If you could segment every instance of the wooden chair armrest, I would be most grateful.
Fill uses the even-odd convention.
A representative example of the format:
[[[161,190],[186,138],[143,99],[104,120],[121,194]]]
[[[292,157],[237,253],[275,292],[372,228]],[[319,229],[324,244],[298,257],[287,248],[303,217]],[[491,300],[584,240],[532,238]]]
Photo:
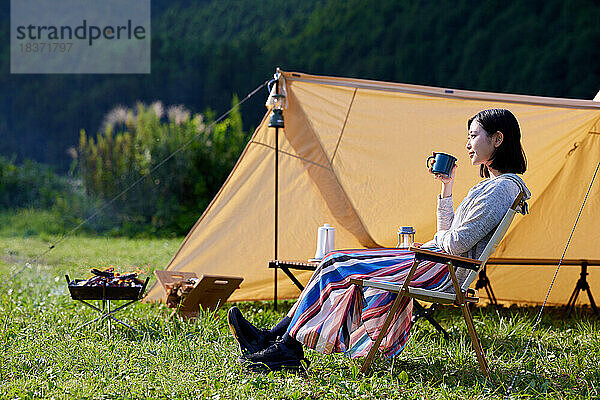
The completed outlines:
[[[437,262],[442,263],[446,263],[451,260],[455,267],[461,267],[477,271],[483,262],[484,261],[458,256],[452,255],[445,253],[436,252],[415,247],[410,246],[409,251],[415,252],[415,258],[418,260],[424,260]]]

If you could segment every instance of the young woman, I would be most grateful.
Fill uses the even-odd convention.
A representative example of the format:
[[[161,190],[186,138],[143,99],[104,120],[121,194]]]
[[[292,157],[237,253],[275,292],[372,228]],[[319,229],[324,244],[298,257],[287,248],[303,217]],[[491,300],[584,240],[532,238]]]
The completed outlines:
[[[229,326],[243,353],[240,359],[251,367],[266,367],[272,370],[299,367],[304,356],[302,344],[325,354],[344,352],[354,358],[367,354],[379,333],[396,294],[370,288],[362,288],[350,284],[350,278],[374,279],[395,282],[403,282],[414,260],[414,252],[398,249],[369,249],[331,252],[324,258],[289,313],[272,329],[258,329],[248,322],[235,306],[230,309],[228,315]],[[481,254],[496,227],[521,190],[530,198],[529,191],[519,175],[526,171],[526,159],[521,144],[521,132],[515,116],[506,109],[483,110],[467,121],[468,134],[466,148],[472,164],[480,167],[480,176],[484,179],[472,188],[454,212],[452,190],[455,177],[456,165],[449,177],[435,175],[441,182],[441,191],[437,206],[437,231],[433,239],[421,246],[430,250],[476,258]],[[412,300],[406,299],[391,324],[380,349],[386,356],[398,355],[408,341],[411,326]],[[421,262],[410,285],[435,290],[454,291],[445,263]],[[467,270],[457,268],[458,280],[466,278]]]

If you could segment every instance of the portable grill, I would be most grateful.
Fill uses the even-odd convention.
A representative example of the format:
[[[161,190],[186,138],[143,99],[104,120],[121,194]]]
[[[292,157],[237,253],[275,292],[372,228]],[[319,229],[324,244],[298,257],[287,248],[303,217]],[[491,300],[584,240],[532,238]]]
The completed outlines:
[[[77,327],[75,330],[78,330],[97,321],[104,322],[106,319],[108,323],[108,331],[110,336],[112,326],[111,321],[115,321],[139,334],[137,330],[128,324],[116,318],[114,314],[119,311],[142,299],[144,293],[149,279],[142,281],[136,278],[132,279],[130,286],[113,286],[109,285],[87,286],[82,286],[81,283],[88,280],[79,279],[71,280],[68,275],[65,275],[69,291],[72,299],[80,302],[100,313],[100,316]],[[127,302],[111,310],[111,301],[115,300],[127,300]],[[96,300],[101,301],[101,307],[98,307],[88,302],[88,300]]]

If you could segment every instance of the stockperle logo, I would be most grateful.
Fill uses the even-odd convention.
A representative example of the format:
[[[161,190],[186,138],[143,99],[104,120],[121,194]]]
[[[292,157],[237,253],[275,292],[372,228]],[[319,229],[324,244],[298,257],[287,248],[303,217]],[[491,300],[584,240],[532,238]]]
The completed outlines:
[[[150,0],[11,0],[11,73],[150,73]]]

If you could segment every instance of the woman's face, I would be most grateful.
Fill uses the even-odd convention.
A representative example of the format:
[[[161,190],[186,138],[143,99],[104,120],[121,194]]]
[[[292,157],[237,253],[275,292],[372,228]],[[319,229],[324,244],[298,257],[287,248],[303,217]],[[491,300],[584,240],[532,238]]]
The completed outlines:
[[[489,161],[496,147],[493,143],[498,140],[494,136],[490,137],[478,122],[477,120],[473,120],[469,129],[466,146],[472,165],[488,164]]]

